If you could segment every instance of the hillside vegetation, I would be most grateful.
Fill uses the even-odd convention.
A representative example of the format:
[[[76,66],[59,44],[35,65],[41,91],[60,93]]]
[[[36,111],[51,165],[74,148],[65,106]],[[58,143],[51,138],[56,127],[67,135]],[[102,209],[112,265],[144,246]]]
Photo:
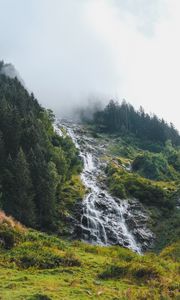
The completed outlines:
[[[7,213],[13,216],[19,221],[28,226],[48,231],[59,232],[63,231],[63,222],[65,223],[67,215],[73,211],[73,203],[83,198],[83,187],[78,176],[82,168],[82,164],[78,156],[78,152],[71,139],[67,136],[62,138],[55,133],[53,127],[54,118],[52,111],[43,109],[32,94],[30,95],[17,79],[12,79],[0,74],[0,178],[0,207]]]
[[[96,112],[93,121],[88,127],[93,137],[108,141],[106,157],[106,177],[105,182],[111,193],[121,198],[138,198],[150,214],[149,225],[156,234],[156,242],[153,249],[160,253],[147,253],[143,256],[122,247],[103,247],[86,244],[79,241],[68,241],[65,237],[70,236],[69,226],[76,203],[83,199],[85,191],[79,176],[83,166],[78,152],[69,136],[59,137],[53,129],[54,116],[51,110],[47,110],[40,106],[33,94],[29,94],[17,78],[13,79],[1,74],[0,79],[0,260],[0,299],[5,300],[15,299],[40,300],[61,299],[68,300],[72,299],[137,300],[159,300],[180,299],[179,291],[180,247],[178,240],[180,234],[179,229],[180,216],[178,206],[178,200],[180,196],[180,163],[179,134],[174,127],[157,118],[146,115],[143,110],[136,112],[131,106],[124,103],[120,106],[116,103],[111,102],[104,111]],[[0,62],[0,70],[4,63]]]
[[[169,126],[164,120],[160,120],[157,116],[151,116],[145,113],[143,109],[136,111],[133,106],[125,102],[119,103],[112,101],[102,110],[96,111],[91,120],[84,119],[84,122],[94,138],[101,143],[106,143],[106,155],[105,160],[107,165],[106,172],[106,182],[112,195],[123,199],[136,198],[142,203],[149,215],[149,226],[156,236],[154,246],[154,250],[159,251],[171,243],[179,240],[180,232],[180,212],[179,208],[180,190],[180,136],[178,132],[171,123]]]
[[[178,293],[180,278],[179,274],[180,252],[180,245],[177,243],[165,248],[158,256],[154,254],[150,253],[144,256],[140,256],[127,249],[120,247],[101,247],[85,244],[77,241],[69,242],[37,231],[29,230],[22,226],[11,218],[0,213],[0,264],[1,268],[0,281],[0,296],[2,300],[17,299],[47,300],[54,299],[74,300],[85,299],[99,299],[110,300],[121,299],[142,300],[179,299],[179,293]]]
[[[142,140],[144,144],[147,143],[154,142],[159,144],[159,146],[163,145],[167,140],[171,140],[173,145],[180,145],[180,136],[178,132],[172,123],[170,125],[162,119],[159,119],[155,114],[152,116],[144,112],[142,106],[137,112],[132,105],[124,101],[120,104],[116,101],[111,100],[107,106],[102,110],[96,111],[93,115],[93,124],[95,124],[98,131],[105,132],[114,133],[118,133],[122,135],[127,135],[131,134],[138,138]]]

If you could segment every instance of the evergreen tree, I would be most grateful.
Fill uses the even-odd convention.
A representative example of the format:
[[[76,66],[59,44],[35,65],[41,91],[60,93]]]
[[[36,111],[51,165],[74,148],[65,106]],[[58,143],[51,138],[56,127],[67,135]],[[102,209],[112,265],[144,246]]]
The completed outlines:
[[[4,196],[4,199],[6,199],[4,206],[6,210],[9,214],[14,215],[16,219],[28,226],[35,226],[35,215],[33,197],[34,197],[32,184],[30,176],[29,167],[24,153],[21,147],[18,153],[16,159],[14,160],[9,156],[7,167],[4,178],[4,187],[6,188]]]
[[[45,164],[39,165],[39,169],[38,173],[36,177],[38,189],[36,192],[36,201],[38,216],[38,223],[41,229],[51,230],[55,230],[56,226],[56,219],[57,221],[56,214],[57,207],[56,204],[56,191],[58,179],[58,175],[55,166],[52,162],[49,162],[47,167]],[[43,172],[43,176],[41,176],[41,172]]]
[[[155,115],[151,116],[151,115],[145,113],[143,108],[141,106],[139,111],[135,110],[132,105],[128,104],[125,100],[120,104],[116,101],[110,100],[109,104],[103,110],[95,112],[93,118],[93,122],[96,126],[97,130],[113,133],[119,133],[120,135],[129,133],[134,135],[139,138],[146,141],[150,140],[156,143],[160,143],[164,145],[166,140],[170,139],[173,145],[180,145],[180,137],[179,133],[175,128],[173,124],[168,125],[165,121],[160,119]]]

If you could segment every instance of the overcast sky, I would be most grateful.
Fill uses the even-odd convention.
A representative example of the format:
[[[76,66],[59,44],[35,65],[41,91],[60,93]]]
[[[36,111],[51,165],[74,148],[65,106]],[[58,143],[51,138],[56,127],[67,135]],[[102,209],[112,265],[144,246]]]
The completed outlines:
[[[180,104],[180,0],[0,0],[0,58],[7,62],[11,62],[15,65],[29,90],[34,92],[40,103],[47,107],[53,108],[55,112],[59,115],[70,107],[87,101],[87,99],[95,97],[103,99],[114,98],[124,98],[137,108],[141,105],[149,112],[154,112],[167,120],[172,122],[180,129],[180,119],[179,114]]]

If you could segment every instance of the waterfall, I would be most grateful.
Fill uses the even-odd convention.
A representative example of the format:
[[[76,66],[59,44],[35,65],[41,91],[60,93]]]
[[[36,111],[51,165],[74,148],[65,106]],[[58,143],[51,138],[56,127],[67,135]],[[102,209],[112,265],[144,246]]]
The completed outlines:
[[[87,140],[82,141],[86,144],[82,147],[78,141],[83,137],[77,135],[71,126],[65,124],[64,126],[66,129],[68,134],[72,139],[75,145],[79,150],[81,158],[82,158],[84,163],[84,167],[81,176],[82,181],[88,191],[87,195],[83,198],[81,221],[82,239],[89,242],[93,244],[108,245],[118,244],[131,249],[136,252],[141,253],[141,248],[133,235],[129,230],[125,220],[124,215],[129,214],[126,200],[114,198],[109,194],[107,190],[99,186],[97,177],[101,172],[100,165],[96,157],[93,156],[93,152]]]

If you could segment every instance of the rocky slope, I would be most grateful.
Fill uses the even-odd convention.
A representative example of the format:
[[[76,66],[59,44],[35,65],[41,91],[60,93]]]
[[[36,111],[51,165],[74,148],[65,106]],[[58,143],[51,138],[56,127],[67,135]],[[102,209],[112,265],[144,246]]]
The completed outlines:
[[[57,124],[59,128],[64,128],[73,140],[80,152],[80,155],[84,163],[84,167],[81,178],[87,190],[85,197],[82,203],[78,204],[76,211],[74,223],[74,234],[84,240],[94,244],[107,245],[120,245],[131,249],[140,253],[151,247],[154,239],[154,236],[148,227],[148,215],[146,211],[137,199],[120,199],[116,197],[112,197],[107,190],[105,170],[107,162],[105,158],[107,153],[107,140],[100,141],[92,137],[83,125],[76,124],[65,121],[61,121]]]

